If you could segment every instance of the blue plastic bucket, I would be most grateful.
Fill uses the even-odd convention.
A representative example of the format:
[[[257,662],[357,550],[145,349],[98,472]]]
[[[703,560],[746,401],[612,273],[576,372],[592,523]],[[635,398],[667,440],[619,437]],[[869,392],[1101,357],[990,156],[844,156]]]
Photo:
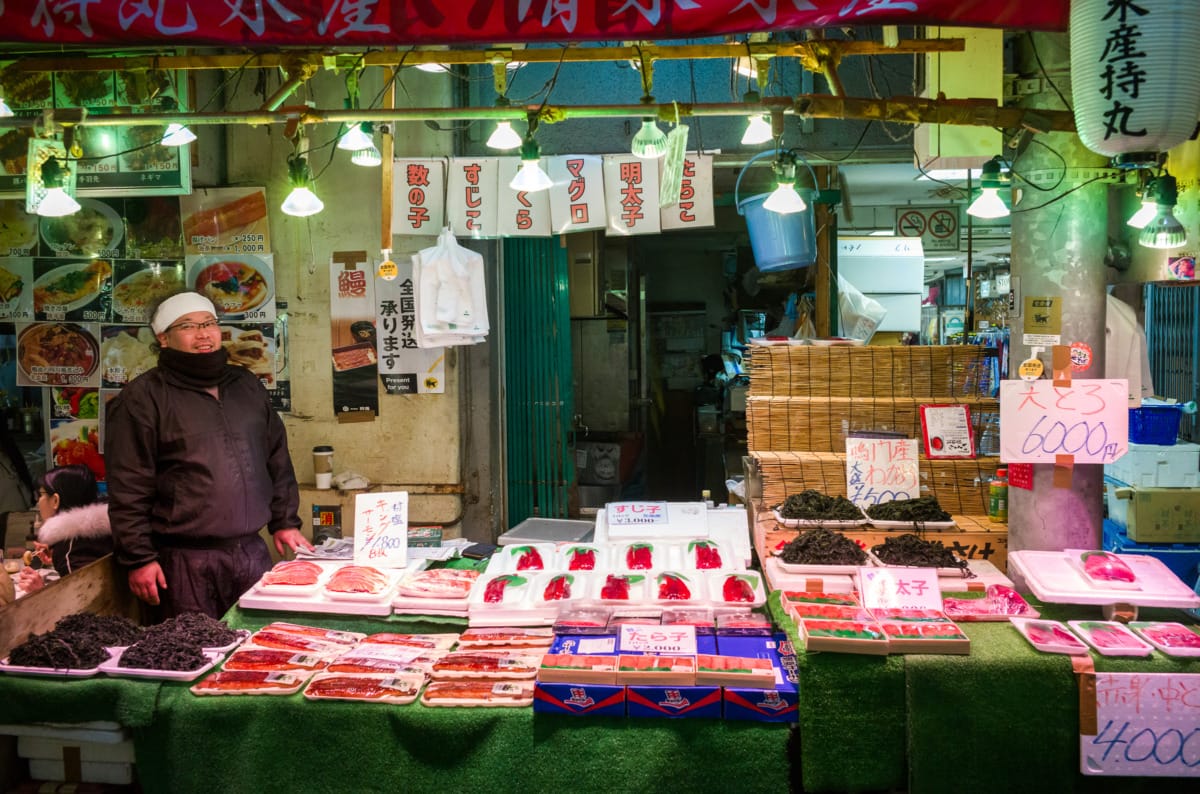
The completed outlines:
[[[768,155],[775,155],[776,151],[767,151],[753,157],[739,174],[735,189],[735,202],[738,213],[745,217],[755,263],[759,271],[768,272],[800,268],[813,264],[817,259],[815,225],[812,203],[816,196],[816,191],[799,188],[798,192],[808,205],[805,210],[797,213],[781,214],[765,209],[762,205],[769,195],[765,193],[739,200],[738,191],[742,177],[754,161]],[[817,184],[813,174],[813,184]]]

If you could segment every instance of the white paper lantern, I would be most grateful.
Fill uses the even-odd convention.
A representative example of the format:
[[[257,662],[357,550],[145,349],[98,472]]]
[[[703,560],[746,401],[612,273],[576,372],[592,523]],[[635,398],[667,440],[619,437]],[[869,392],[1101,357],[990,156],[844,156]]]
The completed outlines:
[[[1069,29],[1074,113],[1077,131],[1086,148],[1107,156],[1136,152],[1163,152],[1186,141],[1193,134],[1200,111],[1200,5],[1194,0],[1071,0]]]

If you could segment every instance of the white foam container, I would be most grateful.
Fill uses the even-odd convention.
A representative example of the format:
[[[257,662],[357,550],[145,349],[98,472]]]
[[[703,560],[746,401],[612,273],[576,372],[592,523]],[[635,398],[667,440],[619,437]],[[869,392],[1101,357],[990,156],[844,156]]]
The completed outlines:
[[[739,571],[737,572],[708,572],[706,576],[710,602],[715,606],[726,607],[744,607],[751,608],[761,606],[766,603],[766,593],[764,579],[757,571]],[[754,595],[754,600],[750,602],[740,601],[725,601],[724,596],[724,582],[731,575],[745,580],[750,586]]]
[[[1099,605],[1130,604],[1137,606],[1192,608],[1200,606],[1200,596],[1180,580],[1167,566],[1155,557],[1137,554],[1120,554],[1116,555],[1132,570],[1140,588],[1135,590],[1097,586],[1083,574],[1081,567],[1076,564],[1077,554],[1059,551],[1018,550],[1008,554],[1009,569],[1017,581],[1023,581],[1039,600],[1047,602]]]
[[[1104,465],[1104,474],[1133,487],[1182,487],[1191,488],[1200,486],[1200,444],[1178,441],[1173,445],[1167,446],[1151,444],[1129,443],[1127,452],[1113,463]]]

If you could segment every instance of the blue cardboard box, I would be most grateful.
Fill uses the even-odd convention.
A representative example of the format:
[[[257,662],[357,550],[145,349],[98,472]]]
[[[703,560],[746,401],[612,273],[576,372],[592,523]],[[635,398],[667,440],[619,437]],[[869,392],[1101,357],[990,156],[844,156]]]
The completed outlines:
[[[722,715],[722,692],[720,687],[710,686],[685,686],[681,687],[659,686],[628,686],[627,691],[627,713],[629,717],[706,718],[720,719]]]
[[[725,655],[769,659],[776,670],[777,682],[775,689],[725,687],[723,695],[723,711],[725,719],[770,722],[798,722],[798,666],[794,647],[785,634],[777,634],[771,637],[720,637],[718,644],[719,652]]]
[[[626,688],[622,686],[587,684],[545,683],[539,682],[535,686],[533,708],[535,713],[546,713],[597,716],[626,716]]]
[[[589,635],[561,634],[555,636],[549,652],[555,654],[617,655],[619,651],[617,647],[617,638],[613,635]]]

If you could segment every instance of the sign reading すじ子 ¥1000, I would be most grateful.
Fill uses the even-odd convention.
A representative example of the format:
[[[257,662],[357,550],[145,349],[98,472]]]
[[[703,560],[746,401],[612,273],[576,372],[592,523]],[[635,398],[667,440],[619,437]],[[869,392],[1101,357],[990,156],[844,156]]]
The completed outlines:
[[[1036,3],[963,2],[959,0],[797,0],[790,2],[735,0],[692,0],[688,2],[633,0],[619,4],[608,0],[539,0],[519,3],[508,0],[413,0],[409,2],[372,2],[361,0],[279,0],[275,2],[212,2],[205,0],[155,0],[139,3],[98,2],[8,3],[0,40],[57,45],[229,45],[247,49],[259,46],[375,46],[417,45],[432,41],[453,41],[460,44],[485,44],[493,42],[678,39],[773,30],[846,26],[938,24],[1066,31],[1069,12],[1069,0],[1042,0]]]

